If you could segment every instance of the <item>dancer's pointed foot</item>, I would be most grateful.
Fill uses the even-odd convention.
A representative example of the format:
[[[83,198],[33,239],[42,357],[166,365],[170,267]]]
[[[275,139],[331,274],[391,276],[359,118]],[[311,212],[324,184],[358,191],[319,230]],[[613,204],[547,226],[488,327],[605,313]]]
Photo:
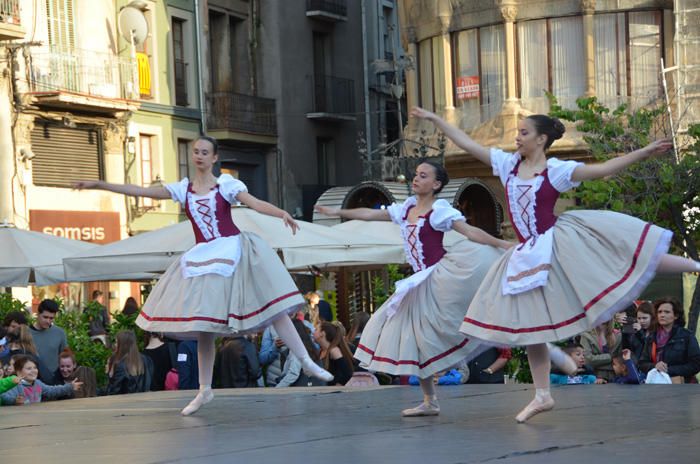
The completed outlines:
[[[578,372],[578,368],[575,362],[571,356],[570,356],[559,347],[548,342],[547,346],[549,351],[551,361],[563,372],[568,375],[574,375]]]
[[[515,418],[518,423],[523,423],[525,422],[537,414],[551,410],[554,406],[554,401],[551,396],[547,396],[543,398],[540,398],[536,396]]]
[[[436,398],[435,398],[428,400],[429,399],[424,400],[421,404],[414,408],[406,409],[402,411],[402,417],[416,417],[431,416],[435,416],[439,415],[440,411],[439,403]]]
[[[304,358],[306,359],[302,359],[302,366],[304,371],[307,375],[315,377],[325,382],[330,382],[333,380],[334,376],[329,372],[319,366],[309,357]]]
[[[195,397],[180,413],[184,416],[188,416],[193,414],[199,410],[202,406],[210,402],[214,397],[213,391],[210,389],[206,389],[199,392]]]

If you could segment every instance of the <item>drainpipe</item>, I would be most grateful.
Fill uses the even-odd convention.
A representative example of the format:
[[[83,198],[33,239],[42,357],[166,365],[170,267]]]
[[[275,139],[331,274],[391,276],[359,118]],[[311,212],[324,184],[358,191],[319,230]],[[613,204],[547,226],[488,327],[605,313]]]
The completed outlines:
[[[366,0],[361,0],[362,29],[363,63],[363,85],[365,114],[365,137],[367,145],[367,156],[370,163],[370,173],[372,172],[371,161],[373,161],[371,131],[370,103],[369,94],[369,81],[367,31],[366,16]]]
[[[197,67],[198,77],[197,81],[200,107],[201,129],[201,134],[206,134],[207,128],[206,122],[205,99],[203,76],[202,47],[201,45],[202,37],[202,31],[200,9],[200,0],[194,0],[195,14],[195,31],[197,60]],[[204,0],[205,4],[206,6],[206,0]]]

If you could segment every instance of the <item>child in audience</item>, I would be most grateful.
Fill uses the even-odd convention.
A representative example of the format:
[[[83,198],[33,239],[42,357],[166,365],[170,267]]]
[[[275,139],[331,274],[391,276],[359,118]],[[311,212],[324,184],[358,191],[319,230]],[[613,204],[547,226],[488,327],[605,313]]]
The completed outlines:
[[[586,365],[583,347],[577,343],[572,343],[563,348],[563,351],[572,358],[578,370],[572,376],[564,373],[554,365],[550,374],[550,380],[551,384],[587,384],[602,383],[595,376],[590,366]]]
[[[21,405],[25,404],[38,403],[44,400],[49,400],[72,396],[74,391],[81,389],[82,383],[75,380],[69,384],[54,386],[47,385],[38,379],[38,367],[35,361],[29,355],[18,355],[14,357],[14,369],[17,375],[21,380],[17,385],[4,393],[0,397],[3,405]]]
[[[632,357],[631,349],[623,349],[620,356],[615,356],[612,360],[615,377],[613,382],[619,384],[640,384],[645,382],[645,375],[638,370]]]

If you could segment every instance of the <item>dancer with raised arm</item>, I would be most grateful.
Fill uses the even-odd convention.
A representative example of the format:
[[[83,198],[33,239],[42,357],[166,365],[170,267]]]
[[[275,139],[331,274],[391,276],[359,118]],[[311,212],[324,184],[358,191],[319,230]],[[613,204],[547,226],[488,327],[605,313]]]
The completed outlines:
[[[691,272],[700,270],[700,263],[668,254],[672,232],[627,215],[608,211],[569,211],[558,217],[554,214],[555,203],[561,193],[576,187],[583,181],[610,176],[641,160],[667,152],[672,146],[670,141],[658,140],[643,148],[599,164],[592,165],[546,157],[547,149],[564,134],[565,128],[559,120],[545,115],[532,115],[520,121],[516,138],[517,152],[513,154],[480,145],[463,132],[429,111],[415,107],[410,114],[430,121],[458,146],[482,162],[491,166],[504,185],[509,216],[520,245],[507,252],[491,268],[469,306],[460,330],[466,335],[493,345],[526,346],[536,391],[534,399],[515,418],[523,423],[536,414],[552,409],[554,403],[549,390],[550,357],[546,343],[574,336],[612,318],[615,313],[627,307],[641,292],[657,272]]]
[[[192,156],[195,172],[193,180],[185,178],[179,182],[160,187],[112,184],[101,181],[81,181],[74,184],[76,189],[100,189],[128,195],[162,199],[171,198],[181,204],[193,228],[197,244],[171,265],[150,294],[137,320],[137,324],[146,331],[167,333],[180,338],[194,338],[198,339],[199,393],[181,412],[188,416],[213,399],[211,387],[214,358],[215,336],[254,332],[271,323],[280,337],[300,360],[306,372],[325,381],[332,381],[332,375],[317,365],[310,357],[287,314],[296,311],[304,304],[304,300],[276,253],[255,234],[239,231],[231,217],[231,206],[240,202],[261,213],[280,218],[295,234],[299,226],[288,213],[249,194],[244,183],[225,173],[216,178],[211,170],[218,157],[216,140],[202,135],[193,143]]]
[[[394,203],[385,209],[343,209],[315,206],[316,210],[324,215],[371,221],[392,221],[400,226],[407,260],[415,272],[412,276],[396,283],[396,291],[371,317],[363,332],[355,353],[362,366],[371,371],[380,371],[395,375],[415,375],[419,378],[425,400],[416,407],[402,411],[402,416],[417,416],[438,415],[440,410],[433,382],[433,375],[479,353],[477,347],[458,331],[466,307],[490,266],[502,253],[498,248],[508,249],[513,243],[495,238],[480,229],[468,225],[463,215],[446,201],[435,197],[450,180],[443,166],[432,161],[426,161],[418,165],[412,185],[414,195],[401,204]],[[458,242],[447,252],[443,246],[443,234],[453,229],[470,239]]]

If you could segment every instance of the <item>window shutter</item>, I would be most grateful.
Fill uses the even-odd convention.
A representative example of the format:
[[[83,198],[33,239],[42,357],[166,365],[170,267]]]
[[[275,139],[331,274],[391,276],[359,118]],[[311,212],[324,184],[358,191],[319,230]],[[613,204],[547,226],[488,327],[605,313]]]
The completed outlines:
[[[102,152],[102,134],[100,129],[93,127],[70,128],[54,123],[42,121],[37,121],[31,133],[32,152],[36,155],[32,162],[33,182],[37,186],[71,187],[73,182],[79,180],[87,180],[104,179],[104,174]]]

